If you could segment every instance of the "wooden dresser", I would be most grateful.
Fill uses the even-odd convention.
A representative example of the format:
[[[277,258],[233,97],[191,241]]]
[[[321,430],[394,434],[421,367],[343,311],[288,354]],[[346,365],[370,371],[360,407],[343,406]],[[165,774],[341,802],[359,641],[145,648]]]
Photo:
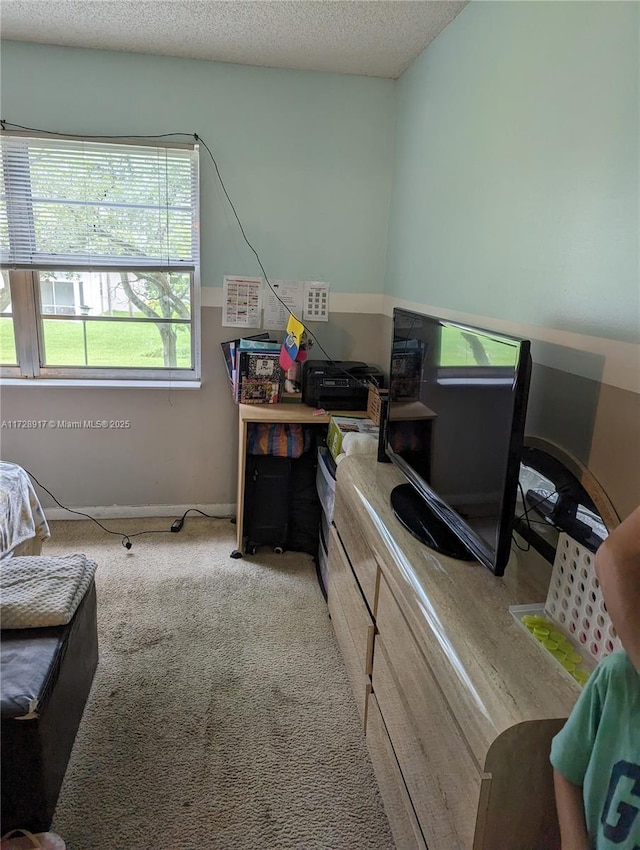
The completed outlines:
[[[563,724],[579,693],[579,687],[509,614],[509,605],[544,602],[551,568],[539,560],[519,565],[513,557],[502,579],[477,562],[460,562],[437,554],[413,538],[394,517],[389,501],[391,488],[404,480],[393,467],[370,458],[348,457],[338,467],[334,520],[329,547],[328,603],[335,632],[349,674],[384,803],[399,850],[427,847],[431,850],[552,850],[559,846],[549,755],[550,740]]]

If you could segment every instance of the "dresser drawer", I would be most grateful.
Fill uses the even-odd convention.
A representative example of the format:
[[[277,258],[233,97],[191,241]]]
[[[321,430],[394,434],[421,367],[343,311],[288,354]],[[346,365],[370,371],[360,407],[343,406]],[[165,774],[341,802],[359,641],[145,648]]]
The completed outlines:
[[[370,694],[367,713],[366,739],[385,809],[397,847],[403,850],[427,850],[423,835],[421,831],[392,746],[374,694]]]
[[[342,492],[338,481],[335,499],[335,521],[338,532],[370,610],[375,618],[378,574],[378,563],[361,530],[359,524]]]
[[[453,850],[472,848],[483,776],[469,749],[463,734],[452,715],[440,688],[412,635],[384,579],[380,582],[377,623],[378,629],[373,666],[372,685],[401,770],[428,846]]]
[[[371,687],[370,678],[362,672],[363,664],[363,659],[357,651],[352,639],[345,614],[339,601],[335,596],[329,606],[335,636],[343,659],[363,727],[365,730],[367,719],[367,702]]]
[[[334,529],[331,529],[330,536],[331,541],[329,546],[327,599],[331,616],[338,600],[347,624],[358,660],[358,669],[361,674],[370,675],[372,666],[373,644],[375,629],[374,625],[349,563],[344,553],[341,542]]]

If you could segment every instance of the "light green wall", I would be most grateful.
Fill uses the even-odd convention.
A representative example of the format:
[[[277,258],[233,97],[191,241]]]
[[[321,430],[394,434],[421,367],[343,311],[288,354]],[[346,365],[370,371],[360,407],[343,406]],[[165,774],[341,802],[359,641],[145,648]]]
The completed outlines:
[[[416,302],[622,341],[637,341],[640,327],[639,247],[639,3],[627,2],[503,2],[473,0],[398,80],[395,161],[386,293]]]
[[[383,292],[392,162],[393,110],[393,81],[372,78],[270,69],[154,56],[4,42],[0,54],[2,119],[50,131],[84,134],[159,134],[177,131],[200,134],[211,148],[248,237],[259,254],[271,278],[328,280],[337,292]],[[201,153],[201,229],[203,285],[221,286],[223,274],[261,275],[254,256],[243,240],[205,151]]]

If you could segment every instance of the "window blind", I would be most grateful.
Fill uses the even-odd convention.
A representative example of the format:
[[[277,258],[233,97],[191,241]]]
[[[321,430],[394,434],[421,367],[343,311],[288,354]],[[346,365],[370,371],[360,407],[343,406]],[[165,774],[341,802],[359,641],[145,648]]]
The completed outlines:
[[[102,142],[30,136],[2,133],[0,137],[2,169],[0,191],[0,264],[11,267],[149,267],[194,269],[198,259],[198,145],[181,146]]]

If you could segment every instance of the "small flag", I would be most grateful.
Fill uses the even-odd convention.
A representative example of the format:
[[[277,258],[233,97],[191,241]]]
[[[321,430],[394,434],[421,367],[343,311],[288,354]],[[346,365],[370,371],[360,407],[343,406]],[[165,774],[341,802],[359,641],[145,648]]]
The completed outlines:
[[[302,335],[304,331],[304,325],[296,319],[294,315],[290,314],[287,325],[286,334],[279,357],[279,362],[282,368],[286,371],[291,368],[297,357],[300,347]]]

